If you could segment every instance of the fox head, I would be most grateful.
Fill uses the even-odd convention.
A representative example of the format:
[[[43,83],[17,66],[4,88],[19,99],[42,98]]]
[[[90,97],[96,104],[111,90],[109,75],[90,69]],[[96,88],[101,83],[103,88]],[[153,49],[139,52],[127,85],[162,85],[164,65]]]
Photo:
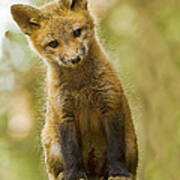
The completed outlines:
[[[59,1],[48,4],[45,6],[40,8],[36,8],[28,5],[19,5],[19,4],[11,6],[11,11],[13,18],[24,33],[30,37],[28,38],[36,51],[47,63],[52,64],[56,64],[60,66],[75,67],[83,62],[83,61],[88,54],[91,45],[94,38],[94,25],[93,20],[88,11],[87,4],[87,0],[59,0]]]

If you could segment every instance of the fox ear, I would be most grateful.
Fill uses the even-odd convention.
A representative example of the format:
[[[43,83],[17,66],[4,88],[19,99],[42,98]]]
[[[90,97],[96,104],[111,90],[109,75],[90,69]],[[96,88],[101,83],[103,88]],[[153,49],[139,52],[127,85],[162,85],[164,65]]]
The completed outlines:
[[[63,9],[63,7],[73,10],[75,10],[82,9],[87,10],[87,3],[88,5],[87,0],[59,0],[60,5]]]
[[[41,14],[39,10],[33,7],[26,5],[15,5],[11,6],[11,13],[13,17],[13,18],[19,26],[24,33],[28,35],[31,35],[32,33],[33,32],[39,28],[40,28],[40,26]]]
[[[87,4],[88,6],[87,0],[72,0],[71,7],[72,10],[81,9],[87,10]]]

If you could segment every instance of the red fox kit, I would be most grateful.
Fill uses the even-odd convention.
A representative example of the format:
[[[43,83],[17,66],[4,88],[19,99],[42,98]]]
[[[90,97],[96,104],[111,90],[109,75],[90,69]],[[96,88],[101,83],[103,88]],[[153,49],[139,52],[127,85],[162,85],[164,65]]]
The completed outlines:
[[[110,180],[136,180],[137,158],[137,148],[136,137],[130,111],[119,80],[112,67],[97,42],[94,30],[94,22],[87,8],[87,0],[60,0],[46,5],[40,8],[37,8],[25,5],[12,5],[11,10],[14,19],[25,34],[28,35],[30,41],[34,48],[47,65],[47,77],[48,99],[45,126],[42,133],[42,142],[45,154],[45,161],[48,174],[50,180],[56,180],[60,179],[71,180],[89,179],[94,178],[98,179],[102,178]]]

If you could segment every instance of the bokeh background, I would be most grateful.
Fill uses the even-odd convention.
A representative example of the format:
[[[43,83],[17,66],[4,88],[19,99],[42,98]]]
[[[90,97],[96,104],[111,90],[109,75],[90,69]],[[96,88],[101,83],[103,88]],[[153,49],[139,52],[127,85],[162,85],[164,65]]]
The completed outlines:
[[[119,75],[129,100],[138,137],[140,159],[139,168],[139,180],[179,180],[180,174],[180,49],[180,0],[89,0],[89,5],[97,18],[97,33],[101,43]],[[9,8],[11,4],[22,3],[30,4],[39,6],[49,1],[46,0],[7,0],[5,1],[0,1],[0,180],[47,180],[47,176],[45,170],[42,150],[40,140],[40,134],[44,121],[44,117],[46,97],[45,79],[46,69],[41,61],[29,48],[25,37],[20,31],[12,20],[10,15]]]

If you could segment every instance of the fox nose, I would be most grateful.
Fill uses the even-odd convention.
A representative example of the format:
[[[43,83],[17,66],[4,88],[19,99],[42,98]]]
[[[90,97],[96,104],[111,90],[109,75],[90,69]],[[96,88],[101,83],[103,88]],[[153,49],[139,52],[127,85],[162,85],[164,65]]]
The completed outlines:
[[[81,59],[79,56],[75,56],[77,57],[73,57],[71,60],[71,63],[74,64],[79,63]]]

